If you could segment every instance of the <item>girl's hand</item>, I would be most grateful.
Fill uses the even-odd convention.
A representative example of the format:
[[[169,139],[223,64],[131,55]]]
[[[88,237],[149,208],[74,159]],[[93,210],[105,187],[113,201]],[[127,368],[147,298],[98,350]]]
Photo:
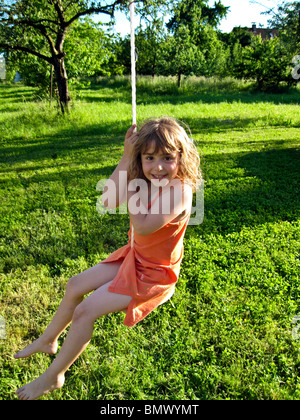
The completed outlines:
[[[126,158],[130,159],[133,151],[134,145],[138,137],[138,134],[136,130],[137,125],[135,124],[133,124],[129,129],[126,134],[125,139],[124,146],[124,150],[123,154]]]

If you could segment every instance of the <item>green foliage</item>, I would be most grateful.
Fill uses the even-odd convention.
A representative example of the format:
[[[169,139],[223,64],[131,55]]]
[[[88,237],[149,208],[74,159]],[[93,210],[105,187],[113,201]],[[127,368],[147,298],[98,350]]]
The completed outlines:
[[[275,13],[272,11],[266,12],[271,15],[270,23],[272,27],[280,30],[280,36],[289,52],[296,55],[299,51],[300,45],[300,6],[299,2],[289,2],[285,1],[280,5]]]
[[[32,65],[32,60],[29,59],[29,67],[27,55],[29,54],[51,65],[54,71],[57,87],[57,92],[62,113],[69,111],[71,99],[69,93],[67,71],[65,65],[65,56],[64,43],[72,25],[82,17],[101,13],[108,14],[113,18],[115,9],[129,8],[127,0],[98,1],[94,2],[77,0],[70,2],[66,0],[41,0],[33,3],[27,0],[12,2],[8,0],[2,0],[0,4],[0,52],[4,51],[8,53],[17,52],[18,57],[21,61],[25,53],[25,74]],[[72,52],[74,57],[80,55],[85,64],[94,67],[89,70],[95,74],[95,66],[98,73],[99,68],[97,64],[99,57],[94,47],[86,38],[87,29],[94,40],[99,40],[99,36],[103,41],[103,34],[97,33],[95,25],[91,27],[87,25],[81,30],[76,29],[82,36],[84,32],[85,42],[81,37],[78,43],[82,51],[74,51],[74,43]],[[110,53],[102,51],[100,61],[112,64],[115,60],[109,60]],[[138,2],[147,10],[154,6],[152,1],[146,2],[142,1]],[[30,76],[31,85],[37,80],[45,83],[45,77]],[[121,67],[113,66],[114,70],[119,73]],[[156,5],[164,4],[165,0],[159,0]],[[93,57],[86,54],[93,52]],[[74,65],[72,73],[76,73]],[[23,77],[27,81],[27,74]]]
[[[115,52],[116,36],[107,33],[102,29],[101,24],[96,24],[89,17],[74,23],[69,32],[65,42],[66,64],[68,71],[68,76],[70,80],[100,75],[106,75],[122,73],[122,68],[114,59]],[[22,53],[23,52],[14,52],[9,55],[11,63],[14,63],[14,68],[20,72],[25,83],[29,86],[39,86],[43,92],[49,94],[51,65],[35,56]]]
[[[219,37],[224,43],[232,48],[237,43],[243,47],[250,45],[253,39],[254,35],[250,32],[248,28],[243,28],[239,26],[240,27],[234,27],[230,33],[218,33]]]
[[[173,15],[167,25],[168,29],[175,33],[176,33],[180,26],[184,25],[188,27],[192,38],[195,44],[200,44],[199,35],[201,36],[198,29],[202,26],[208,25],[215,28],[220,22],[222,18],[226,16],[229,8],[222,5],[221,1],[215,2],[214,7],[207,6],[208,0],[186,0],[184,1],[174,2],[173,9]]]
[[[255,37],[252,41],[251,45],[241,49],[237,43],[234,50],[234,66],[233,73],[238,77],[249,79],[256,79],[258,90],[271,90],[278,89],[281,82],[285,82],[289,85],[297,82],[292,79],[291,57],[281,40],[277,37],[272,39],[263,41],[260,37]]]
[[[180,86],[181,75],[189,75],[191,74],[208,76],[221,74],[225,63],[225,49],[213,28],[227,12],[227,8],[218,1],[212,9],[207,6],[207,1],[198,0],[175,3],[173,12],[173,16],[167,25],[173,34],[173,37],[169,37],[166,44],[162,46],[161,53],[163,57],[161,74],[178,75],[178,85]]]
[[[221,76],[228,75],[226,67],[226,63],[229,55],[229,52],[225,44],[221,42],[216,31],[210,25],[206,25],[202,28],[201,35],[201,44],[199,45],[199,49],[204,56],[205,60],[199,72],[195,72],[196,75],[209,77],[216,76]]]
[[[166,38],[166,34],[163,22],[163,18],[156,15],[151,22],[147,25],[145,29],[140,26],[136,34],[136,47],[138,52],[137,69],[137,73],[155,76],[153,75],[159,74],[159,70],[158,66],[160,65],[161,57],[163,53],[162,49],[162,45]]]
[[[215,29],[226,15],[228,10],[220,1],[209,7],[206,0],[189,1],[177,1],[168,5],[165,0],[157,2],[151,1],[141,1],[136,4],[138,13],[143,17],[142,23],[136,31],[136,43],[138,55],[137,68],[138,74],[156,76],[176,76],[179,88],[184,76],[227,77],[234,77],[251,81],[255,80],[258,90],[269,91],[294,86],[297,81],[292,78],[292,57],[298,54],[300,26],[298,2],[284,2],[275,12],[272,8],[270,26],[280,28],[279,36],[274,39],[266,40],[256,37],[246,28],[236,27],[230,34],[222,34]],[[89,7],[105,12],[112,12],[113,5],[128,14],[128,4],[124,1],[111,1],[105,7],[102,2],[73,2],[69,8],[65,17],[72,19],[66,23],[68,29],[60,40],[60,51],[52,51],[52,58],[60,54],[65,55],[66,70],[54,65],[56,75],[63,73],[65,81],[79,79],[87,80],[103,76],[130,74],[131,70],[130,55],[130,38],[112,34],[110,27],[106,32],[101,24],[96,24],[89,18],[82,21],[74,18],[75,13],[83,14],[88,13]],[[18,66],[25,82],[32,86],[41,86],[48,95],[50,82],[49,45],[52,38],[41,36],[35,22],[25,32],[18,26],[13,33],[12,25],[0,24],[0,39],[20,40],[31,49],[38,51],[39,55],[26,55],[24,51],[17,51],[12,48],[8,53],[8,75],[11,79],[14,71]],[[29,20],[32,15],[42,13],[42,4],[46,4],[45,9],[54,20],[55,14],[49,0],[44,0],[33,5],[29,2],[23,1],[13,5],[18,16],[20,6]],[[165,28],[163,18],[168,14],[170,19]],[[58,33],[57,28],[51,27],[44,29]],[[61,80],[59,92],[67,85]],[[46,58],[46,62],[41,60],[41,55]]]
[[[14,67],[20,74],[22,79],[27,86],[39,87],[39,93],[41,96],[45,96],[49,94],[50,90],[50,83],[51,65],[35,56],[31,56],[20,52],[15,52],[10,54],[10,62],[12,62]]]
[[[159,74],[168,75],[177,75],[178,79],[178,85],[180,88],[181,82],[181,76],[184,75],[196,74],[200,71],[201,67],[204,63],[204,57],[200,50],[191,41],[188,28],[185,26],[181,26],[177,32],[176,37],[168,37],[159,50],[159,63],[158,61]]]
[[[230,75],[240,78],[256,80],[257,88],[262,91],[267,90],[274,91],[282,87],[289,87],[298,83],[292,77],[292,68],[291,64],[293,57],[298,54],[300,37],[299,2],[285,2],[278,6],[278,10],[271,9],[265,13],[272,15],[269,23],[271,28],[275,28],[279,34],[274,38],[262,40],[260,36],[255,36],[249,32],[248,28],[234,28],[230,34],[221,34],[220,39],[230,46],[230,58],[228,59],[227,66]]]
[[[113,71],[115,75],[117,72],[116,68],[110,68],[109,64],[112,61],[113,51],[112,47],[114,42],[115,36],[104,31],[101,23],[95,23],[89,18],[84,18],[86,19],[74,23],[69,32],[68,37],[65,42],[66,61],[69,77],[73,79],[101,75],[110,75]]]
[[[189,124],[200,155],[205,182],[205,217],[202,226],[188,226],[185,241],[185,254],[175,294],[171,301],[161,306],[131,330],[123,325],[124,314],[107,315],[96,322],[93,338],[86,351],[68,371],[64,388],[42,398],[46,400],[139,400],[300,399],[299,365],[299,341],[292,338],[292,319],[300,313],[299,243],[300,239],[299,210],[299,89],[279,94],[252,92],[246,84],[229,79],[184,78],[180,89],[173,78],[149,78],[138,78],[138,122],[152,116],[171,115]],[[12,354],[39,336],[50,321],[63,295],[68,278],[96,264],[126,242],[129,224],[128,215],[97,215],[96,204],[99,194],[95,189],[99,179],[108,177],[121,157],[124,134],[131,123],[130,88],[128,77],[101,80],[98,85],[80,90],[72,113],[63,117],[45,102],[31,100],[37,89],[21,86],[0,85],[0,195],[0,315],[6,319],[6,340],[0,340],[0,400],[16,399],[15,389],[40,375],[54,358],[35,354],[29,359],[14,361]]]

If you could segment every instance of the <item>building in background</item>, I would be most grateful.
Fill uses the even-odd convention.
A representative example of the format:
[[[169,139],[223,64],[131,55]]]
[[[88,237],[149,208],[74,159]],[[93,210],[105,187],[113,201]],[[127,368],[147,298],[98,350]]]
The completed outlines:
[[[248,31],[253,32],[251,33],[255,36],[261,36],[262,40],[268,40],[278,36],[279,34],[279,30],[275,29],[263,28],[257,28],[256,24],[254,21],[251,28],[248,28]]]

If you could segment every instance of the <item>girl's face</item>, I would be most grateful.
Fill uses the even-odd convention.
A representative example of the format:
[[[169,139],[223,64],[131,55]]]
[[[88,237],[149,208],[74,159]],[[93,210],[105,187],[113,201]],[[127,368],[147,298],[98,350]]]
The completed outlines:
[[[147,150],[141,155],[142,167],[144,175],[148,180],[154,183],[154,185],[158,185],[162,186],[166,185],[176,177],[178,173],[180,161],[180,154],[176,151],[171,153],[167,153],[160,150],[155,153],[155,146],[153,143],[148,150]]]

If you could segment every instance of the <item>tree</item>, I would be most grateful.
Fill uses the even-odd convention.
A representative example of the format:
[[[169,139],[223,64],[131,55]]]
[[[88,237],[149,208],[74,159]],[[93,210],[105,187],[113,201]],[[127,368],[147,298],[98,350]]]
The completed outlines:
[[[252,40],[254,36],[249,30],[247,27],[243,27],[237,26],[239,27],[234,27],[230,33],[220,33],[219,36],[222,42],[229,46],[233,49],[233,46],[237,43],[241,45],[243,47],[251,45]]]
[[[137,55],[136,69],[138,74],[155,76],[158,72],[158,66],[160,46],[163,43],[166,36],[166,32],[164,26],[164,21],[163,16],[158,16],[157,11],[154,10],[150,20],[146,19],[146,27],[144,22],[136,29],[135,36],[135,43]],[[117,51],[116,59],[124,69],[125,73],[129,74],[131,70],[130,55],[127,53],[130,49],[130,36],[128,35],[119,41],[119,48]]]
[[[260,37],[255,37],[251,45],[244,48],[237,44],[238,51],[236,61],[234,64],[234,74],[236,77],[248,79],[256,79],[258,89],[262,91],[273,90],[277,90],[281,82],[286,82],[289,86],[295,82],[292,78],[290,60],[289,54],[282,43],[279,38],[275,38],[263,41]]]
[[[170,70],[174,72],[176,68],[178,79],[178,84],[180,87],[181,74],[195,74],[209,76],[216,74],[220,74],[225,61],[224,59],[225,51],[222,43],[218,38],[214,28],[215,28],[228,11],[228,7],[223,6],[220,1],[214,3],[214,7],[209,7],[206,0],[182,0],[174,3],[173,10],[173,16],[166,25],[173,35],[173,40],[169,46],[169,50],[174,51],[172,61],[172,54],[169,58],[171,61]]]
[[[168,36],[165,41],[161,45],[158,54],[159,58],[158,66],[160,74],[177,76],[177,81],[178,87],[180,87],[182,75],[198,74],[205,61],[203,54],[191,40],[188,28],[183,25],[178,28],[175,36]]]
[[[243,35],[240,30],[235,34],[230,34],[229,41],[236,41],[231,52],[231,61],[230,65],[233,75],[240,78],[255,79],[259,90],[276,90],[279,86],[281,82],[285,82],[288,87],[298,82],[292,76],[292,65],[293,56],[299,52],[300,42],[300,2],[284,2],[276,8],[270,8],[266,7],[267,11],[262,13],[272,16],[269,22],[271,28],[279,30],[279,36],[272,39],[263,41],[260,37],[253,37],[250,43],[243,37],[243,41],[247,41],[244,49],[240,37],[236,39],[236,34]],[[262,3],[253,0],[250,2],[260,4]]]
[[[300,47],[300,5],[299,1],[295,2],[285,2],[280,5],[277,11],[275,11],[272,9],[264,13],[271,15],[269,22],[272,28],[279,29],[280,33],[280,37],[292,54],[296,53]]]
[[[84,77],[90,77],[96,75],[110,75],[113,71],[117,72],[116,67],[112,65],[112,57],[114,53],[114,47],[113,47],[116,36],[110,33],[109,34],[104,31],[101,23],[95,23],[90,17],[85,17],[83,21],[80,20],[75,22],[70,29],[70,33],[65,42],[65,51],[66,55],[65,62],[68,69],[69,78],[76,79]]]
[[[168,29],[175,34],[182,23],[188,27],[193,42],[198,46],[201,42],[201,30],[204,26],[209,25],[216,29],[222,18],[226,16],[229,8],[222,5],[221,1],[215,2],[213,7],[207,6],[208,0],[182,0],[180,1],[174,2],[173,12],[173,16],[167,24]]]
[[[145,74],[150,75],[154,77],[158,72],[158,67],[160,46],[164,41],[166,37],[166,32],[164,27],[163,16],[159,17],[157,13],[155,13],[151,21],[148,21],[145,28],[141,24],[136,34],[136,44],[138,55],[137,68],[138,74]]]
[[[90,17],[85,17],[73,23],[70,29],[64,45],[65,57],[65,65],[68,70],[68,82],[78,79],[90,77],[96,75],[108,75],[118,72],[120,66],[113,61],[115,50],[115,44],[117,37],[115,34],[104,31],[101,23],[95,23]],[[30,86],[34,86],[39,88],[39,95],[49,94],[49,82],[52,71],[52,66],[47,62],[33,55],[24,53],[19,51],[14,51],[10,53],[7,69],[13,67],[14,71],[18,70],[20,72],[23,82]],[[47,54],[46,46],[45,49],[38,52]],[[56,84],[54,79],[51,86]]]
[[[39,59],[53,66],[59,93],[60,103],[62,112],[69,109],[70,97],[68,87],[68,80],[65,62],[66,54],[64,47],[65,40],[70,31],[71,26],[80,18],[90,15],[102,13],[110,15],[113,19],[114,13],[117,8],[128,9],[128,0],[105,0],[101,1],[77,0],[0,0],[0,49],[12,52],[16,51],[30,54]],[[153,0],[147,0],[139,2],[146,5],[145,12],[155,3],[160,4],[165,3],[166,0],[161,0],[157,2]]]
[[[223,74],[227,76],[234,76],[238,78],[240,77],[239,71],[243,68],[243,50],[246,46],[250,46],[254,40],[254,35],[250,32],[248,28],[236,27],[229,33],[223,33],[219,32],[218,35],[223,44],[223,48],[226,49],[226,54],[224,66],[225,70]]]

